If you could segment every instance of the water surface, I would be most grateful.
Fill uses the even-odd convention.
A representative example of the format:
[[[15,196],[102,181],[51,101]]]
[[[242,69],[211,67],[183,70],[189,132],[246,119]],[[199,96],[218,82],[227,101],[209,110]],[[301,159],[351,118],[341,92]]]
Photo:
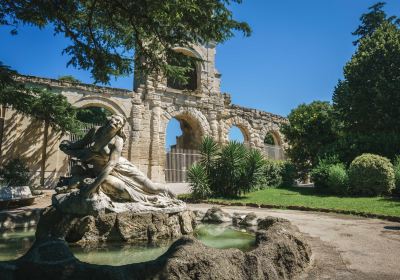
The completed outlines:
[[[158,245],[146,244],[106,243],[100,244],[93,248],[83,248],[79,246],[70,245],[70,249],[78,259],[84,262],[95,264],[120,265],[143,262],[153,260],[165,253],[175,240],[172,240]],[[193,235],[207,246],[222,249],[231,248],[235,248],[247,251],[253,248],[255,243],[255,238],[254,234],[235,228],[218,225],[210,225],[202,224],[197,227]],[[4,233],[0,235],[0,261],[11,260],[18,258],[28,251],[34,241],[34,230],[18,230]]]

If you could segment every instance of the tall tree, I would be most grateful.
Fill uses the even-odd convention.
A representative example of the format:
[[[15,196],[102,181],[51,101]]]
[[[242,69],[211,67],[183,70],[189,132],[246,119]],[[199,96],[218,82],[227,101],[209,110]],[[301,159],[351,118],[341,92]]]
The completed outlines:
[[[222,42],[233,36],[235,30],[240,31],[247,37],[251,31],[248,24],[234,20],[228,5],[242,2],[242,0],[92,0],[38,0],[34,1],[18,0],[0,0],[0,24],[12,26],[12,33],[16,34],[20,24],[30,24],[42,28],[48,25],[54,28],[55,33],[61,33],[71,40],[71,44],[64,49],[64,52],[72,57],[67,64],[84,69],[89,69],[96,82],[107,83],[110,79],[110,75],[127,75],[133,72],[133,50],[136,58],[136,67],[145,73],[161,70],[168,75],[172,75],[181,80],[187,80],[185,74],[191,67],[175,63],[167,64],[166,57],[174,62],[184,60],[183,56],[173,51],[175,46],[189,47],[193,44],[204,44],[210,42]]]
[[[381,9],[384,3],[378,3],[373,10],[377,12],[374,18],[370,12],[370,17],[364,17],[363,25],[372,27],[358,30],[365,30],[366,35],[359,40],[356,52],[344,68],[344,80],[339,82],[333,93],[333,103],[336,117],[343,123],[342,147],[348,146],[347,151],[343,149],[346,159],[351,161],[354,156],[367,152],[380,154],[392,158],[400,152],[400,121],[398,117],[400,112],[400,30],[397,17],[388,17]],[[366,24],[366,18],[370,19],[371,24]],[[358,35],[363,34],[358,31]]]
[[[296,166],[301,176],[305,177],[312,167],[316,166],[320,158],[328,156],[331,151],[332,146],[337,140],[338,136],[333,116],[333,109],[329,102],[315,101],[309,104],[302,104],[292,110],[288,116],[288,124],[283,125],[281,129],[287,140],[289,145],[287,152],[288,156]]]
[[[43,122],[44,129],[43,136],[42,150],[41,167],[40,182],[42,186],[44,185],[47,156],[47,151],[49,131],[50,126],[57,131],[70,131],[75,132],[79,129],[80,124],[76,117],[76,110],[67,100],[63,95],[52,93],[49,89],[43,88],[30,88],[16,81],[13,76],[18,74],[0,62],[0,104],[12,107],[17,112]]]
[[[383,9],[386,4],[385,2],[379,2],[368,8],[370,12],[362,14],[360,18],[361,23],[359,27],[351,34],[358,37],[358,39],[352,43],[356,46],[359,44],[360,40],[368,36],[372,35],[375,31],[377,29],[385,22],[392,23],[398,25],[400,24],[400,19],[395,16],[388,17],[386,13]]]

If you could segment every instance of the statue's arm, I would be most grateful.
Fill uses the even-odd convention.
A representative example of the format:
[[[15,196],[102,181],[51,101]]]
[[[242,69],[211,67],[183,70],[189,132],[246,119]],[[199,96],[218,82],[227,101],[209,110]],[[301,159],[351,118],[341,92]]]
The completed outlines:
[[[117,137],[115,142],[114,147],[111,152],[109,160],[103,169],[93,182],[88,187],[84,192],[87,194],[95,193],[98,189],[99,187],[111,173],[115,166],[118,162],[122,152],[123,144],[123,139],[119,137]]]

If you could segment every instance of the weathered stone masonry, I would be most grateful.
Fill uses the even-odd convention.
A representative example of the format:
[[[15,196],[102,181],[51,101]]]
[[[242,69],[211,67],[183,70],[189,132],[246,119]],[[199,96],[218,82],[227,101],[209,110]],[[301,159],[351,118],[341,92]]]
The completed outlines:
[[[246,108],[231,104],[230,95],[220,92],[220,76],[215,67],[215,45],[203,47],[195,47],[191,49],[176,49],[187,54],[201,58],[205,61],[197,66],[198,84],[196,91],[185,91],[168,88],[166,79],[161,77],[143,79],[144,82],[136,83],[133,91],[83,84],[74,84],[51,79],[23,76],[19,78],[26,83],[35,85],[48,86],[54,91],[67,97],[68,101],[76,107],[82,107],[96,106],[103,107],[112,112],[124,115],[128,121],[127,130],[129,138],[125,146],[124,156],[134,163],[153,180],[161,182],[165,180],[164,172],[166,131],[168,123],[173,117],[179,120],[184,134],[178,141],[183,147],[192,148],[198,144],[203,136],[210,135],[217,141],[225,144],[228,140],[229,129],[233,126],[237,126],[243,133],[246,145],[256,148],[263,149],[264,145],[264,139],[267,133],[272,133],[276,144],[284,146],[284,141],[279,129],[286,119],[280,116],[258,110]],[[11,158],[18,156],[27,160],[32,169],[34,181],[39,174],[40,162],[40,152],[42,136],[42,125],[20,115],[9,109],[5,113],[0,165]],[[62,152],[58,151],[58,145],[64,136],[52,132],[48,148],[48,157],[46,169],[47,185],[52,186],[60,175],[64,175],[67,169],[67,160]]]

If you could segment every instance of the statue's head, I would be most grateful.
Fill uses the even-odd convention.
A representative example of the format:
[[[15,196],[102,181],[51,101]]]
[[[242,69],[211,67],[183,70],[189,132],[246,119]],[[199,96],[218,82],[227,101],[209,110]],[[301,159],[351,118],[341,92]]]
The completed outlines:
[[[123,115],[119,114],[114,114],[108,118],[108,124],[112,130],[118,131],[123,128],[126,122],[126,120]]]
[[[108,122],[107,122],[106,126],[109,130],[113,132],[113,134],[123,136],[121,137],[126,138],[125,135],[123,128],[125,126],[126,122],[126,120],[124,116],[120,114],[114,114],[108,118]]]

